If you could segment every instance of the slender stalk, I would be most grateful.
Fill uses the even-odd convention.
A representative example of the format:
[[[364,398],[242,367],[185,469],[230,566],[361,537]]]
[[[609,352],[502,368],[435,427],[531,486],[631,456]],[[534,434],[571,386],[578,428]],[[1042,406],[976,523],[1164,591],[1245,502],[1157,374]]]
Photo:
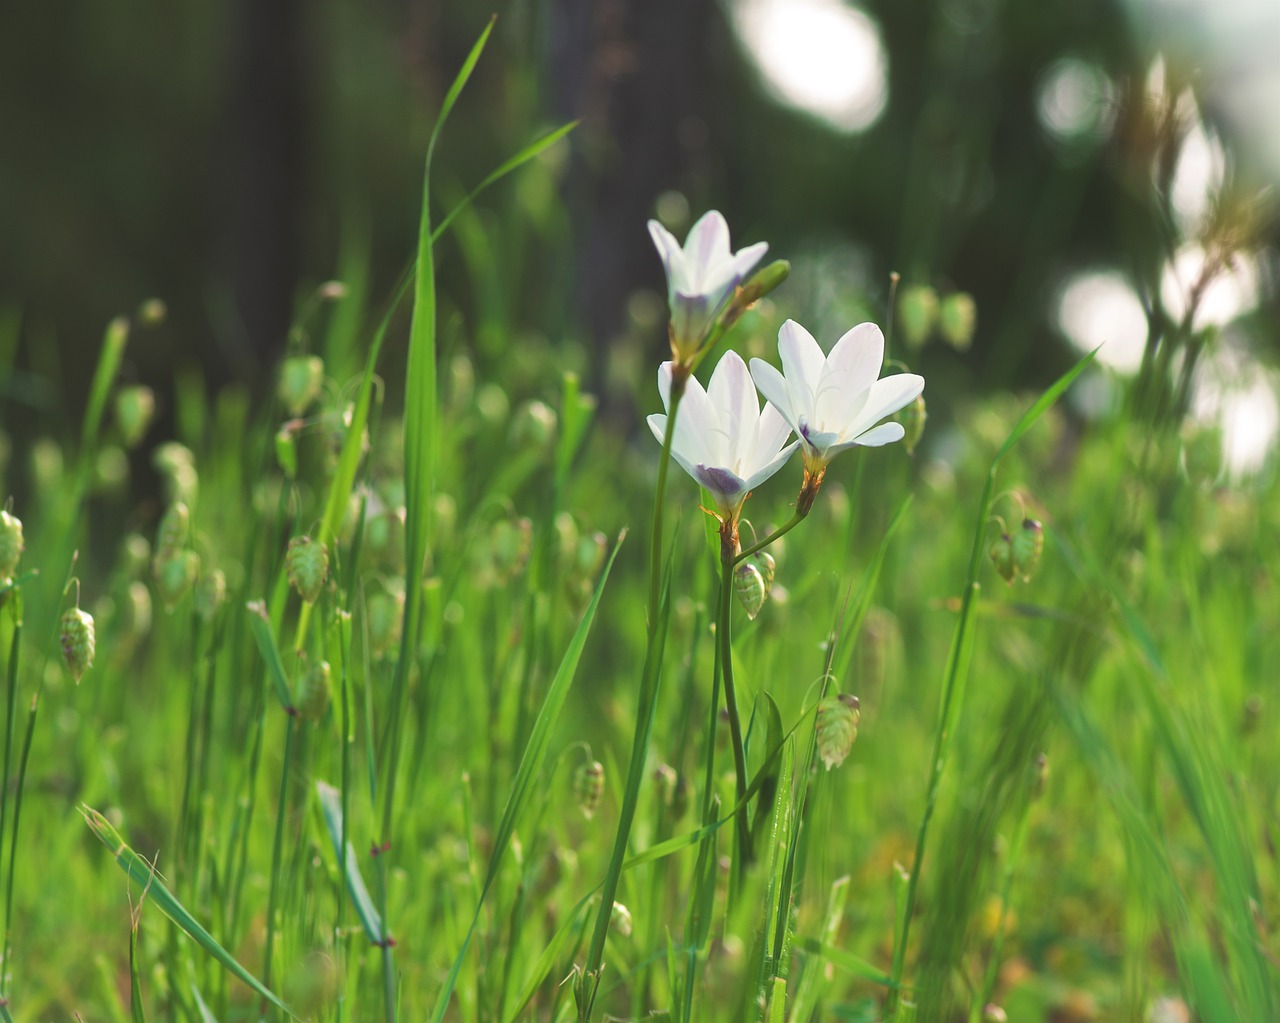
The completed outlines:
[[[733,560],[733,566],[745,559],[766,548],[794,528],[807,517],[807,510],[803,512],[797,510],[789,521],[758,542],[740,552]]]
[[[652,521],[650,559],[650,579],[647,610],[647,620],[651,638],[654,631],[660,596],[664,509],[671,450],[677,413],[686,388],[689,370],[677,363],[673,366],[670,396],[670,406],[665,427],[662,451],[659,462]]]
[[[264,986],[270,987],[271,983],[275,926],[275,916],[279,898],[280,876],[285,820],[287,813],[288,791],[295,733],[298,726],[298,718],[295,713],[289,713],[287,720],[285,742],[276,824],[273,846],[266,926],[263,979]]]
[[[20,642],[23,623],[20,607],[21,594],[12,591],[9,596],[14,621],[7,670],[8,689],[6,707],[5,737],[3,757],[3,776],[0,789],[0,838],[3,837],[7,810],[11,757],[16,719],[16,699]],[[15,807],[15,849],[11,851],[7,866],[6,899],[3,950],[3,957],[0,961],[0,996],[8,995],[9,961],[9,937],[14,881],[16,841],[16,811]]]
[[[747,773],[744,748],[732,670],[732,642],[731,635],[733,578],[735,558],[736,537],[728,534],[737,532],[735,528],[721,533],[721,552],[722,574],[719,617],[717,633],[736,778],[736,801],[739,806],[735,818],[738,853],[734,876],[738,876],[740,870],[751,863],[750,835],[745,800],[747,788]],[[732,904],[735,892],[732,884],[730,898]]]
[[[647,754],[661,681],[661,660],[666,631],[662,620],[663,610],[662,582],[663,513],[676,417],[690,370],[677,365],[673,370],[669,407],[659,465],[652,520],[648,617],[648,639],[626,785],[613,849],[601,893],[601,901],[579,989],[579,1020],[585,1023],[590,1020],[603,962],[603,953],[641,785],[644,779]]]

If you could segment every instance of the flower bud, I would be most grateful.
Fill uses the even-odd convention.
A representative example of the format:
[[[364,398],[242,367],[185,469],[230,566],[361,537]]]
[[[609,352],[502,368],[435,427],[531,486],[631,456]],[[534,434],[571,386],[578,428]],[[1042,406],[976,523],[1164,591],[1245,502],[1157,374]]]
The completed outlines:
[[[91,615],[77,607],[66,610],[61,619],[60,642],[64,661],[75,682],[78,683],[86,670],[92,665],[95,649],[94,621]]]
[[[324,362],[317,356],[293,356],[284,360],[280,370],[277,394],[290,416],[297,417],[319,396],[324,380]]]
[[[328,577],[329,561],[326,546],[304,535],[290,540],[286,557],[286,573],[289,581],[307,604],[315,604]]]
[[[211,621],[226,597],[226,575],[218,568],[208,572],[202,573],[196,585],[194,596],[194,608],[198,616],[205,622]]]
[[[728,306],[724,315],[724,324],[726,328],[733,325],[747,309],[781,285],[790,274],[791,264],[786,259],[778,259],[759,270],[740,286]]]
[[[573,780],[573,792],[576,803],[586,819],[592,819],[602,798],[604,783],[604,767],[599,761],[593,760],[579,766],[575,772]]]
[[[942,302],[938,311],[938,323],[940,332],[946,342],[959,351],[967,351],[971,345],[976,326],[976,304],[971,295],[961,292],[956,292],[947,296]]]
[[[1007,1015],[1001,1006],[993,1003],[989,1003],[982,1009],[982,1023],[1007,1023]]]
[[[994,542],[989,549],[989,555],[998,573],[1011,586],[1016,573],[1011,537],[1006,533],[1002,533],[999,539]]]
[[[860,719],[860,703],[856,695],[838,694],[822,700],[817,709],[817,744],[819,755],[828,771],[833,767],[839,766],[847,757],[857,736]]]
[[[6,510],[0,510],[0,578],[10,578],[16,570],[22,553],[25,548],[22,521]]]
[[[900,292],[897,307],[897,325],[906,345],[913,349],[919,348],[928,338],[933,330],[938,311],[938,302],[936,293],[933,288],[923,285],[914,285],[903,288]]]
[[[766,599],[767,589],[763,576],[759,568],[752,561],[743,561],[734,569],[733,586],[735,594],[746,612],[749,619],[754,620],[759,613]]]
[[[331,667],[327,661],[320,660],[309,667],[302,677],[296,696],[296,709],[303,720],[314,722],[320,721],[328,710],[331,692]]]
[[[115,400],[115,418],[125,448],[133,448],[141,441],[151,423],[155,410],[155,393],[148,387],[141,385],[136,385],[123,388],[117,392]]]
[[[200,561],[198,554],[190,550],[178,550],[165,555],[158,555],[155,564],[155,576],[157,589],[166,610],[172,612],[177,605],[191,588],[199,575]]]
[[[1011,551],[1014,565],[1018,574],[1022,577],[1023,581],[1029,581],[1039,561],[1043,547],[1043,530],[1041,522],[1025,517],[1020,528],[1011,540]]]

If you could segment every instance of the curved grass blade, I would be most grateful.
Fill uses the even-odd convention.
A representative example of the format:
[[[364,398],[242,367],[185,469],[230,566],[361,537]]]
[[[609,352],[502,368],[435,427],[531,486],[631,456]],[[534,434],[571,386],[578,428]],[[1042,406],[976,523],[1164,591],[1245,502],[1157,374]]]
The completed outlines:
[[[431,1019],[437,1023],[443,1020],[485,899],[497,875],[503,857],[514,833],[516,825],[533,795],[535,783],[545,762],[553,731],[566,698],[607,580],[626,533],[625,529],[619,536],[602,572],[591,601],[581,619],[545,696],[523,754],[498,828],[494,836],[491,855],[473,919],[439,995]]]
[[[80,810],[90,828],[98,839],[111,851],[117,862],[135,884],[147,890],[147,899],[175,924],[184,931],[229,972],[270,1004],[293,1017],[294,1015],[287,1005],[244,968],[199,922],[177,899],[168,889],[150,863],[130,847],[102,814],[86,805],[81,805]]]
[[[454,219],[468,208],[481,193],[504,177],[539,155],[552,145],[569,134],[581,121],[574,120],[548,132],[533,141],[498,166],[465,196],[440,222],[431,233],[431,242],[437,241],[449,227]]]
[[[316,787],[328,831],[349,892],[358,915],[369,939],[374,945],[381,946],[386,942],[382,921],[360,873],[358,859],[350,842],[346,843],[345,856],[342,851],[343,823],[344,819],[341,804],[341,794],[338,789],[322,781],[316,781]]]

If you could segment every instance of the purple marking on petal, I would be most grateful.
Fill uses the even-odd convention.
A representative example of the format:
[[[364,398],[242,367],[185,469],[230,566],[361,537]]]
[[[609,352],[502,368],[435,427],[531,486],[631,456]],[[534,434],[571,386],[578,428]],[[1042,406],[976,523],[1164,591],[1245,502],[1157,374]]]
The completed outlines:
[[[698,464],[696,477],[701,484],[715,493],[730,497],[735,496],[744,489],[742,480],[729,470],[719,467],[714,467]]]

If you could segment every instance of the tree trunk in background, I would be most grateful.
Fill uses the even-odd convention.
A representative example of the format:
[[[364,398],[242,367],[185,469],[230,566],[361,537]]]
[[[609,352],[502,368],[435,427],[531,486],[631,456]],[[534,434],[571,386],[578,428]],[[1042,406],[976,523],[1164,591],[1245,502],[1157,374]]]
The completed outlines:
[[[299,269],[299,229],[303,181],[302,167],[303,127],[303,30],[301,0],[238,0],[231,49],[233,55],[229,139],[227,221],[224,245],[233,292],[234,310],[247,352],[227,353],[234,365],[246,354],[261,365],[281,352],[290,323]]]
[[[574,220],[578,285],[575,301],[578,317],[595,349],[597,373],[602,372],[607,348],[624,327],[627,298],[636,287],[649,286],[665,292],[660,265],[644,228],[660,191],[690,185],[689,173],[705,137],[705,111],[709,73],[707,52],[714,0],[553,0],[548,70],[554,106],[560,117],[584,119],[575,137],[574,156],[565,196]]]

